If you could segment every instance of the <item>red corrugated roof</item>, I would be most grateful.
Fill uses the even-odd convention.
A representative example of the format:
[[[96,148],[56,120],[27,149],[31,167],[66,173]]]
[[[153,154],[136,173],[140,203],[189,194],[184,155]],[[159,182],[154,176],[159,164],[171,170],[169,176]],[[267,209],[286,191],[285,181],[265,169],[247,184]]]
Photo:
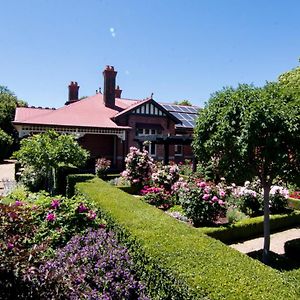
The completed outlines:
[[[116,115],[116,114],[130,106],[135,104],[139,100],[116,99],[116,107],[113,109],[105,106],[103,102],[103,95],[99,93],[95,95],[55,110],[50,109],[24,108],[17,108],[14,123],[17,124],[32,124],[45,125],[68,126],[96,127],[101,128],[129,128],[127,127],[121,127],[117,125],[110,119]]]

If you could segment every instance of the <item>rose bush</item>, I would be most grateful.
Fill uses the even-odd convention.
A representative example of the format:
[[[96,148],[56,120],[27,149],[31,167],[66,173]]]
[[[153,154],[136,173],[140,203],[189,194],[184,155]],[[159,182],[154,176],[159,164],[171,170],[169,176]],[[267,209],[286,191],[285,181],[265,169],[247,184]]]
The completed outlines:
[[[225,198],[226,195],[222,193],[213,185],[200,180],[195,180],[197,181],[181,182],[181,185],[177,190],[180,202],[182,206],[186,216],[192,220],[195,226],[205,225],[209,225],[219,217],[224,215],[226,211]]]
[[[101,178],[105,177],[105,176],[111,165],[111,161],[107,159],[103,158],[98,158],[95,163],[95,172],[98,177]]]
[[[134,147],[130,147],[130,151],[125,158],[126,166],[125,170],[121,174],[125,179],[129,181],[131,185],[137,189],[138,192],[141,188],[149,182],[151,177],[153,165],[153,159],[149,156],[148,152],[144,148],[142,151]]]
[[[167,165],[163,165],[159,163],[157,164],[156,164],[152,174],[151,178],[155,186],[162,187],[166,190],[170,191],[172,186],[179,178],[179,169],[177,165],[175,164]]]

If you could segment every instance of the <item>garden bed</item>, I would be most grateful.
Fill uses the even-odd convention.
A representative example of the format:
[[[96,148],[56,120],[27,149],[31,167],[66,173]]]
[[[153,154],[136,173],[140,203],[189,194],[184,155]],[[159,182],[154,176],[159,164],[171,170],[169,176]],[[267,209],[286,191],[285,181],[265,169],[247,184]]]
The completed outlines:
[[[119,237],[128,247],[137,268],[137,273],[147,284],[147,292],[155,299],[295,299],[300,296],[296,294],[292,285],[289,285],[280,273],[232,249],[218,241],[208,236],[202,231],[187,225],[168,216],[163,212],[141,201],[98,179],[94,179],[91,181],[77,184],[77,190],[83,194],[99,208],[107,220],[109,228],[113,228],[117,233]]]

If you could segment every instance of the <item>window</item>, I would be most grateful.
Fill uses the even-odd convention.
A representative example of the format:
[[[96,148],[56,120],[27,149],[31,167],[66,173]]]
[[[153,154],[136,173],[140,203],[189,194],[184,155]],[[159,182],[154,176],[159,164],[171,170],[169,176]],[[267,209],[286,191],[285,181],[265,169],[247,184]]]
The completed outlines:
[[[183,156],[183,146],[181,145],[175,145],[175,156]]]
[[[158,130],[154,129],[150,129],[140,128],[137,131],[137,135],[140,136],[147,136],[156,135],[158,134]],[[152,156],[156,156],[156,144],[152,143],[149,143],[151,144],[145,146],[145,148],[149,153]]]

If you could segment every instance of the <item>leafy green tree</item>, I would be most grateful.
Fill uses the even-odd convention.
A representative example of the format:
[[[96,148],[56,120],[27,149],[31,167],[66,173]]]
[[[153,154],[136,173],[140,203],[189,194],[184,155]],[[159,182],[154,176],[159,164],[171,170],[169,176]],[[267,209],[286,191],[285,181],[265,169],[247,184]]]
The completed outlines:
[[[284,89],[285,93],[294,97],[298,99],[299,101],[300,97],[300,67],[297,67],[287,72],[280,75],[278,79],[280,84],[281,84]]]
[[[188,100],[183,100],[179,101],[174,101],[175,106],[176,105],[191,106],[192,106],[192,103]]]
[[[84,165],[89,155],[87,151],[79,146],[73,135],[60,135],[52,130],[42,134],[37,134],[22,140],[20,150],[14,153],[14,156],[20,161],[22,165],[31,167],[36,172],[44,176],[46,189],[53,194],[55,192],[57,184],[57,171],[60,166],[76,166],[78,167]]]
[[[0,161],[6,157],[7,157],[8,153],[10,150],[11,146],[13,142],[13,140],[11,136],[6,133],[6,132],[1,129],[0,130]]]
[[[200,111],[195,130],[193,146],[195,154],[199,161],[204,164],[215,164],[219,172],[230,180],[250,180],[258,176],[263,187],[264,193],[264,246],[263,259],[267,264],[270,244],[269,211],[269,196],[270,188],[278,176],[283,179],[292,180],[296,174],[300,174],[300,108],[299,101],[297,102],[283,92],[281,85],[271,82],[261,89],[250,85],[239,85],[238,89],[227,88],[213,95],[204,109]]]
[[[25,106],[27,105],[24,101],[20,100],[6,87],[0,85],[0,129],[4,131],[9,137],[9,143],[6,143],[5,151],[5,155],[2,155],[4,153],[1,146],[1,153],[2,158],[8,157],[17,146],[18,144],[18,135],[11,122],[13,121],[15,113],[16,106]],[[1,136],[3,137],[3,133]]]

